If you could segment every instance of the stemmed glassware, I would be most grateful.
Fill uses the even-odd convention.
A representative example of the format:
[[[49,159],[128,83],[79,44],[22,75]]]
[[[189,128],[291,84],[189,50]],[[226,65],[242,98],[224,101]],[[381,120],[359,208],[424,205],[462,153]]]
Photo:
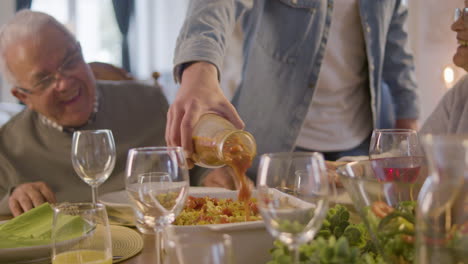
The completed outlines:
[[[114,169],[116,157],[116,150],[113,136],[111,131],[106,129],[101,130],[83,130],[74,132],[73,136],[71,157],[74,170],[82,180],[92,187],[92,199],[93,203],[97,203],[97,189],[99,185],[106,181]]]
[[[292,263],[299,263],[299,246],[313,239],[320,227],[326,215],[328,208],[329,190],[328,179],[323,156],[319,153],[310,153],[294,152],[292,153],[279,153],[265,154],[261,156],[257,179],[258,197],[258,207],[268,230],[271,234],[289,247],[292,257]]]
[[[416,258],[414,263],[434,264],[439,263],[466,263],[468,259],[468,146],[468,135],[459,135],[426,135],[423,139],[423,144],[428,162],[428,178],[425,182],[418,197],[416,224],[417,238],[416,243]]]
[[[171,224],[182,210],[186,200],[189,186],[188,168],[182,147],[143,147],[129,150],[126,169],[126,189],[136,209],[144,215],[144,220],[146,224],[154,227],[156,238],[156,248],[157,264],[162,263],[162,256],[161,252],[163,231],[167,225]]]
[[[416,181],[422,163],[424,159],[416,130],[406,129],[377,129],[373,131],[370,145],[369,154],[372,166],[377,178],[381,181],[393,181],[412,182]]]
[[[112,264],[112,246],[110,230],[105,206],[101,204],[85,203],[63,203],[53,207],[54,213],[52,228],[52,264],[67,264],[71,263],[84,264],[92,263],[99,264]]]

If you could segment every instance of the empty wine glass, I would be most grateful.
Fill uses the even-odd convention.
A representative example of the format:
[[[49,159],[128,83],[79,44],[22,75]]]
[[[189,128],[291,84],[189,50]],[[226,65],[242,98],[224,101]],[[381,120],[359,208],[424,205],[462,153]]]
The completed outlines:
[[[54,213],[52,228],[52,264],[112,264],[112,246],[110,229],[105,206],[101,204],[85,203],[63,203],[53,207]]]
[[[328,183],[328,178],[323,157],[320,153],[310,153],[294,152],[292,153],[279,153],[265,154],[261,156],[257,179],[258,197],[258,207],[268,230],[271,234],[282,242],[288,245],[292,258],[292,263],[298,263],[299,259],[298,246],[312,240],[322,223],[328,209],[329,188]]]
[[[74,170],[82,180],[92,187],[92,199],[93,203],[97,203],[97,189],[99,185],[106,181],[114,169],[116,157],[116,153],[114,139],[111,131],[106,129],[101,130],[87,130],[77,131],[73,134],[71,158]]]
[[[389,181],[396,182],[400,181],[405,182],[414,182],[417,178],[421,166],[424,159],[416,130],[406,129],[377,129],[373,131],[370,145],[369,154],[372,166],[377,178],[381,181]]]
[[[126,189],[136,209],[141,212],[144,216],[145,223],[153,227],[156,235],[156,254],[157,258],[156,263],[162,263],[162,256],[161,252],[162,242],[162,234],[166,226],[172,223],[177,215],[181,212],[185,203],[189,186],[188,169],[182,147],[146,147],[144,148],[136,148],[129,151],[126,170]]]

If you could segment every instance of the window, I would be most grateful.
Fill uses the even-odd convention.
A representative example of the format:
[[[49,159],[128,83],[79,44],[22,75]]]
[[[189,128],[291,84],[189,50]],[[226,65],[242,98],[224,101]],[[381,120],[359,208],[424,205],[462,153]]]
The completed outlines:
[[[122,36],[119,30],[115,16],[113,6],[111,0],[39,0],[33,0],[31,10],[40,11],[52,15],[60,22],[64,24],[69,30],[75,34],[76,38],[80,41],[86,62],[96,61],[110,63],[121,67],[122,63],[121,52],[121,46]]]

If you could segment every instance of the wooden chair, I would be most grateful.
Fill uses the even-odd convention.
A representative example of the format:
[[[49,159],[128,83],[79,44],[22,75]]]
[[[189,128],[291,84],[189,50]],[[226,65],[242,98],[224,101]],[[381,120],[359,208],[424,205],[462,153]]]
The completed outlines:
[[[136,80],[133,76],[125,70],[121,68],[115,66],[111,64],[100,62],[90,62],[89,65],[94,75],[97,80],[109,80],[113,81],[128,80]],[[160,72],[153,72],[152,77],[156,85],[158,85],[158,80],[160,76]]]
[[[129,73],[125,70],[123,69],[107,63],[99,62],[90,62],[92,63],[88,63],[94,75],[97,80],[110,80],[114,81],[125,80],[134,80],[135,78]]]

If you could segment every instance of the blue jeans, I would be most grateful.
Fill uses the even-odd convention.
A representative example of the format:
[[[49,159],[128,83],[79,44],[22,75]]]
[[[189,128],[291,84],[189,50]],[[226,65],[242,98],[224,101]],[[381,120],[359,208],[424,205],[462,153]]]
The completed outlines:
[[[332,152],[321,152],[323,155],[325,160],[334,161],[335,161],[340,158],[346,156],[358,156],[367,155],[369,154],[369,150],[371,135],[369,135],[366,139],[357,146],[351,149],[347,150]],[[302,147],[297,147],[293,150],[296,152],[315,152],[316,150],[301,148]],[[321,151],[316,151],[319,152]]]

